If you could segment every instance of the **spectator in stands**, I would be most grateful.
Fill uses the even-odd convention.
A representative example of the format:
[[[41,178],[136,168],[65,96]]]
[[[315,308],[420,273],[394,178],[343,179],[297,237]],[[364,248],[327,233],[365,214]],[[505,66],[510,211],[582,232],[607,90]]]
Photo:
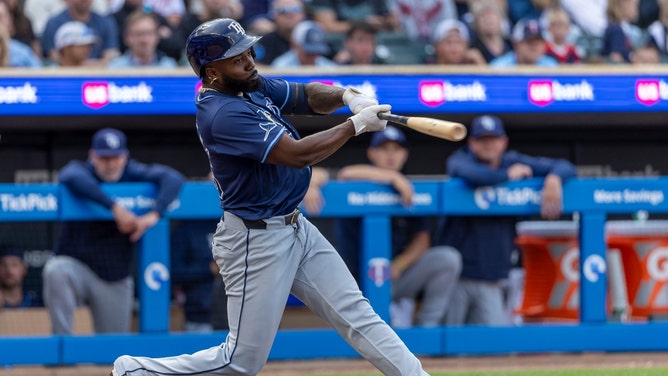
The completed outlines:
[[[373,26],[365,22],[352,22],[350,28],[346,33],[343,44],[343,49],[337,52],[333,59],[338,65],[362,65],[385,64],[386,60],[376,54],[377,46],[377,41],[376,37],[377,31]]]
[[[507,0],[508,16],[509,20],[513,25],[521,19],[534,18],[541,18],[541,16],[545,10],[559,5],[559,0]]]
[[[608,17],[608,25],[605,30],[603,40],[601,55],[606,58],[611,63],[629,63],[631,59],[630,54],[634,48],[645,44],[643,33],[638,27],[632,24],[636,19],[638,12],[638,0],[609,0],[608,3],[606,13]]]
[[[472,25],[474,37],[470,47],[480,52],[487,63],[511,51],[512,51],[512,43],[506,36],[503,25],[505,21],[503,12],[494,0],[481,0],[474,2],[471,8],[473,19]]]
[[[352,0],[312,0],[311,4],[313,20],[320,24],[324,31],[328,33],[345,33],[350,27],[350,22],[355,21],[364,21],[372,25],[379,30],[392,31],[397,31],[399,27],[398,21],[394,14],[390,11],[385,0],[370,0],[366,1]]]
[[[265,35],[275,30],[276,26],[271,16],[270,12],[273,0],[241,0],[244,9],[242,21],[242,25],[248,33],[260,35]]]
[[[421,295],[419,308],[415,314],[414,325],[429,327],[441,325],[451,301],[451,296],[461,269],[461,258],[458,252],[450,247],[431,247],[430,225],[426,217],[392,217],[392,239],[391,262],[392,297],[393,305],[391,311],[393,325],[399,327],[413,326],[413,304],[404,305],[404,301],[413,302]],[[410,207],[413,201],[414,189],[412,183],[402,172],[409,155],[407,140],[405,134],[396,127],[388,126],[383,130],[373,134],[367,152],[370,164],[351,165],[342,168],[337,174],[337,181],[368,181],[389,184],[396,190],[405,206]],[[359,280],[360,268],[361,220],[356,218],[337,219],[336,234],[338,249],[353,275]],[[327,179],[318,179],[309,186],[310,194],[320,195],[320,189]],[[315,204],[312,208],[316,210],[323,205]],[[408,312],[400,312],[403,307],[408,307]]]
[[[177,61],[181,59],[185,43],[186,36],[181,36],[176,29],[170,26],[166,19],[157,13],[151,12],[159,23],[158,33],[159,37],[158,50]],[[129,15],[137,11],[145,11],[141,0],[124,0],[122,5],[112,16],[115,20],[118,27],[121,32],[119,32],[119,43],[120,53],[125,53],[127,50],[127,46],[125,43],[125,35],[122,31],[126,28],[126,21]]]
[[[87,304],[90,309],[96,333],[129,332],[134,294],[134,284],[132,266],[136,243],[146,231],[156,224],[167,207],[179,194],[184,178],[180,173],[169,167],[158,164],[145,164],[129,158],[125,133],[115,129],[105,128],[94,133],[87,161],[71,161],[59,172],[59,183],[78,199],[100,205],[110,211],[114,221],[66,221],[61,224],[60,234],[55,249],[56,255],[47,261],[43,270],[43,290],[44,300],[49,312],[54,334],[71,334],[74,311],[78,305]],[[144,214],[135,214],[127,209],[102,189],[102,183],[110,184],[119,182],[141,182],[154,183],[158,190],[152,207]]]
[[[178,44],[182,50],[186,43],[188,37],[195,28],[204,22],[218,18],[228,18],[240,20],[243,14],[243,5],[237,0],[201,0],[198,12],[187,12],[183,17],[175,32],[175,37],[178,41]]]
[[[38,38],[34,34],[31,22],[25,15],[23,9],[23,0],[3,0],[6,4],[13,22],[13,30],[10,30],[11,37],[31,47],[36,54],[40,53],[41,49]]]
[[[546,17],[548,21],[548,29],[550,37],[546,44],[546,55],[554,58],[561,64],[581,63],[581,59],[580,55],[575,46],[567,41],[570,28],[570,18],[566,12],[560,8],[552,8],[546,11]]]
[[[297,25],[306,19],[306,14],[304,4],[302,0],[274,0],[271,6],[270,15],[275,25],[275,30],[265,34],[259,42],[254,46],[256,53],[256,64],[270,65],[277,57],[290,50],[290,40],[292,32]]]
[[[214,285],[217,279],[222,280],[217,265],[213,259],[211,247],[212,248],[213,235],[216,229],[217,221],[205,220],[190,220],[180,222],[172,233],[171,249],[171,260],[172,282],[174,291],[178,291],[183,297],[183,305],[185,316],[185,332],[211,332],[214,328],[213,322],[226,322],[226,318],[214,318],[213,314],[222,314],[214,311],[214,299],[220,299],[226,302],[226,297],[224,289],[214,296]],[[226,304],[221,304],[217,307],[224,307]],[[226,317],[226,311],[221,312]],[[223,329],[219,327],[215,330]]]
[[[631,63],[636,65],[655,64],[660,64],[660,56],[658,50],[653,46],[641,46],[643,47],[638,47],[632,51],[631,56]]]
[[[32,25],[33,31],[37,38],[41,38],[46,24],[49,19],[66,9],[66,0],[25,0],[23,7],[24,13],[30,20]],[[119,0],[92,0],[92,5],[91,9],[96,13],[102,15],[107,15],[115,8],[111,6]]]
[[[606,7],[609,0],[589,0],[585,1],[579,0],[559,0],[561,6],[569,15],[573,23],[579,27],[586,35],[596,38],[602,38],[608,22],[606,15]]]
[[[278,57],[272,62],[271,66],[275,68],[293,68],[303,66],[314,66],[321,67],[334,66],[338,65],[325,57],[331,50],[325,40],[325,34],[321,27],[315,22],[306,20],[302,22],[295,27],[291,35],[291,49]]]
[[[88,58],[93,47],[97,42],[97,38],[89,27],[85,24],[79,21],[70,21],[59,27],[55,35],[55,46],[58,53],[57,58],[57,65],[63,67],[77,67],[84,66],[85,62]]]
[[[497,58],[490,62],[490,65],[494,67],[512,67],[520,65],[533,65],[547,67],[553,67],[559,64],[554,58],[545,55],[546,49],[546,44],[542,33],[542,29],[537,19],[521,20],[514,26],[512,35],[513,45],[513,51],[507,53],[502,56]]]
[[[511,255],[514,247],[516,217],[493,216],[446,216],[440,222],[435,239],[437,245],[448,245],[461,252],[464,266],[445,322],[450,325],[473,324],[500,325],[511,324],[504,305],[501,283],[507,278],[511,265]],[[467,145],[448,157],[446,171],[449,177],[462,179],[471,189],[529,178],[544,178],[542,193],[541,216],[548,220],[558,219],[562,212],[562,182],[576,175],[575,167],[566,160],[530,156],[507,149],[508,139],[502,121],[495,116],[483,115],[472,120]]]
[[[660,58],[666,59],[668,56],[668,0],[658,0],[659,8],[659,18],[650,25],[647,30],[649,38],[648,43],[656,47],[660,54]]]
[[[440,22],[449,19],[457,19],[458,17],[456,6],[454,0],[390,0],[388,2],[395,18],[400,22],[401,28],[401,32],[406,34],[412,40],[419,41],[430,42],[433,35],[433,31]]]
[[[35,291],[28,291],[24,289],[24,281],[28,272],[28,267],[23,258],[23,251],[15,247],[4,245],[0,247],[0,308],[21,308],[42,306]]]
[[[153,12],[165,18],[170,26],[173,28],[177,28],[186,12],[184,0],[143,0],[143,5],[144,11]]]
[[[432,39],[432,44],[434,48],[434,58],[430,63],[442,65],[467,65],[471,64],[480,65],[487,65],[486,61],[478,49],[469,48],[469,44],[470,38],[468,29],[464,23],[458,20],[450,19],[440,21],[435,30]]]
[[[66,0],[66,9],[48,20],[42,35],[41,41],[44,57],[56,61],[57,57],[57,52],[55,48],[55,34],[58,28],[68,21],[80,21],[84,23],[93,30],[99,41],[93,48],[91,54],[86,62],[87,65],[106,66],[110,60],[119,55],[118,36],[118,28],[113,18],[94,13],[91,9],[92,0]]]
[[[125,44],[129,47],[124,54],[113,59],[109,63],[108,68],[134,68],[141,67],[164,68],[174,68],[178,66],[177,62],[157,49],[159,41],[158,29],[160,25],[158,21],[152,13],[146,13],[142,11],[137,11],[126,18],[126,26],[123,31]]]
[[[14,28],[13,20],[11,16],[8,4],[5,0],[0,0],[0,27],[7,36],[2,39],[8,39],[5,55],[8,60],[8,67],[14,67],[37,68],[42,67],[42,61],[36,56],[31,47],[11,37],[11,32]]]

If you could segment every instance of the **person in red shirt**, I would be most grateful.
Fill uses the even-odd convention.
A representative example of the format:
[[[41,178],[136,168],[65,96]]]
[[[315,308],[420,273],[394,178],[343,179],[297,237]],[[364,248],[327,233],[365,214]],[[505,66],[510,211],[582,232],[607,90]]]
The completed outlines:
[[[570,16],[562,9],[556,8],[547,10],[548,30],[551,37],[546,43],[546,55],[553,57],[561,64],[567,64],[580,63],[582,59],[575,45],[566,41],[570,30]]]

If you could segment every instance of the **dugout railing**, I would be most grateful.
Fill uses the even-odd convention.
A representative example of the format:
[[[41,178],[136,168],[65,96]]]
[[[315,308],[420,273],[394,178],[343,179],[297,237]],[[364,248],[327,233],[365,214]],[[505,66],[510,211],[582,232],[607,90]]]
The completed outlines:
[[[632,213],[643,209],[653,214],[668,212],[668,177],[650,178],[573,179],[564,185],[564,214],[579,213],[580,277],[580,321],[574,324],[527,324],[520,326],[498,327],[474,326],[398,329],[398,333],[415,353],[427,356],[469,355],[553,352],[618,351],[668,351],[668,324],[659,322],[625,323],[609,322],[606,306],[607,283],[605,263],[606,251],[604,228],[608,215]],[[140,242],[136,274],[139,294],[139,333],[117,335],[88,335],[0,338],[0,364],[9,365],[33,364],[62,365],[87,363],[108,364],[120,355],[166,356],[192,352],[224,342],[226,331],[207,334],[172,333],[168,332],[170,296],[169,255],[169,220],[214,219],[220,216],[217,193],[210,183],[187,183],[179,197],[158,224],[147,232]],[[538,215],[540,200],[540,180],[531,180],[472,190],[456,179],[415,182],[415,202],[412,208],[401,207],[399,197],[389,186],[369,183],[328,183],[322,190],[327,203],[320,217],[363,217],[363,257],[367,272],[361,272],[363,290],[380,315],[387,320],[389,316],[390,288],[389,280],[390,217],[394,215],[413,215],[436,216],[451,214],[480,215]],[[0,184],[0,222],[30,222],[111,219],[110,214],[98,205],[79,201],[66,190],[55,184],[26,185]],[[357,353],[331,329],[279,330],[269,357],[274,360],[355,357]],[[131,210],[139,213],[149,208],[155,189],[148,184],[116,184],[104,186],[105,190]]]

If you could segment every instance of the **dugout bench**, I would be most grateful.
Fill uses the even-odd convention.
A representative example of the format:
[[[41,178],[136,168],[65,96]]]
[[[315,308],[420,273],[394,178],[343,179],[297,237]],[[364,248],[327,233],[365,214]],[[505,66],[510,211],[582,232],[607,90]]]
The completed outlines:
[[[668,177],[654,179],[626,178],[594,179],[573,179],[564,184],[564,214],[579,212],[580,273],[580,323],[564,325],[529,324],[517,327],[495,327],[475,326],[399,329],[398,333],[415,354],[430,356],[502,354],[515,353],[605,351],[667,351],[668,324],[658,322],[640,323],[610,323],[606,309],[606,282],[604,226],[608,214],[629,214],[643,209],[652,214],[668,212]],[[187,183],[178,199],[156,226],[147,232],[141,241],[137,262],[140,305],[139,318],[139,333],[118,335],[85,335],[0,338],[0,365],[24,364],[63,365],[85,363],[110,364],[118,355],[166,356],[193,352],[223,342],[226,332],[207,334],[169,333],[169,221],[220,217],[217,191],[210,183]],[[475,215],[537,215],[539,211],[541,181],[531,180],[472,190],[456,179],[415,182],[415,205],[409,209],[402,207],[398,197],[389,186],[362,182],[330,183],[322,188],[327,203],[320,217],[359,216],[363,218],[365,235],[363,247],[366,269],[363,290],[379,314],[388,321],[390,297],[389,274],[390,215],[436,216],[446,214]],[[112,218],[107,211],[97,205],[78,201],[58,185],[50,184],[29,185],[0,184],[0,222],[58,221]],[[357,353],[331,329],[280,330],[270,354],[270,360],[357,357]],[[154,193],[154,188],[147,184],[114,184],[103,188],[134,211],[141,212]]]

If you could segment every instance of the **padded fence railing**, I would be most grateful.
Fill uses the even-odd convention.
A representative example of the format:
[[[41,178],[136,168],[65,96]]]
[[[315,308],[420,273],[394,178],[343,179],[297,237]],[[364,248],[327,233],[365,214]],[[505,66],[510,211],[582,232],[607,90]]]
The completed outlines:
[[[474,326],[398,329],[398,333],[416,354],[433,356],[548,352],[615,351],[668,351],[668,325],[660,322],[626,323],[609,322],[606,301],[607,296],[605,225],[608,215],[632,213],[643,209],[651,214],[668,213],[668,177],[650,178],[573,179],[564,185],[564,214],[579,213],[580,321],[573,324],[529,324],[505,327]],[[196,351],[223,342],[227,333],[187,334],[168,332],[170,307],[169,220],[220,218],[217,193],[210,183],[186,183],[178,199],[170,207],[169,212],[141,239],[137,262],[137,281],[139,296],[139,332],[130,334],[29,337],[0,337],[0,364],[30,364],[61,365],[85,363],[109,364],[119,355],[167,356]],[[412,208],[402,207],[398,196],[389,186],[367,183],[329,183],[322,190],[327,203],[320,217],[363,217],[363,264],[375,273],[361,273],[363,290],[379,314],[389,320],[390,286],[389,281],[390,217],[394,215],[537,215],[539,211],[541,181],[533,180],[471,190],[458,180],[415,181],[415,202]],[[111,214],[97,205],[78,200],[65,189],[55,184],[33,185],[0,184],[0,222],[39,222],[98,219],[111,219]],[[357,353],[331,329],[309,329],[305,330],[280,330],[270,354],[270,359],[296,359],[357,357]],[[138,213],[145,211],[154,193],[154,187],[146,184],[114,184],[103,188],[130,209]]]

